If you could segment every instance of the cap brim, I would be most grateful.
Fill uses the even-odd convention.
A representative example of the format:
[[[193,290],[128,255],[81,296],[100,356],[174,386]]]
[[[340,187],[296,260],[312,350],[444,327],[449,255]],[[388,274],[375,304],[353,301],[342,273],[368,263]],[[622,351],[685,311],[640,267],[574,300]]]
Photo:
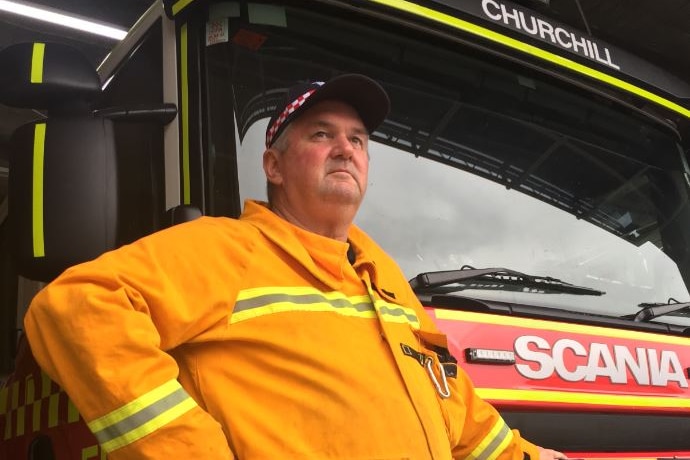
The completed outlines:
[[[329,80],[311,96],[299,110],[301,112],[321,101],[328,100],[340,100],[352,106],[358,113],[365,127],[369,133],[374,132],[384,120],[390,111],[390,101],[386,92],[378,82],[366,76],[358,74],[343,74]]]

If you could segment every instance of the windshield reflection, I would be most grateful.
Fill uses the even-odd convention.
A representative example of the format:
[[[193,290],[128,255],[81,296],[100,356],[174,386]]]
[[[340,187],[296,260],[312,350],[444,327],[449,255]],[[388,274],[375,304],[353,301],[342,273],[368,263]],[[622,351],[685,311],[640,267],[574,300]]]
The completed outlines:
[[[684,302],[690,297],[676,266],[659,248],[648,241],[638,247],[604,230],[561,210],[521,193],[472,174],[371,141],[370,146],[371,163],[367,197],[355,221],[397,260],[408,279],[422,272],[457,269],[464,265],[476,267],[503,267],[531,274],[558,278],[566,282],[605,291],[601,297],[478,290],[458,291],[461,295],[616,316],[637,313],[642,302],[666,302],[670,297]],[[266,119],[251,126],[241,143],[236,132],[241,198],[265,199],[265,184],[261,164],[261,156]],[[663,317],[658,320],[671,323],[687,324],[684,318]]]

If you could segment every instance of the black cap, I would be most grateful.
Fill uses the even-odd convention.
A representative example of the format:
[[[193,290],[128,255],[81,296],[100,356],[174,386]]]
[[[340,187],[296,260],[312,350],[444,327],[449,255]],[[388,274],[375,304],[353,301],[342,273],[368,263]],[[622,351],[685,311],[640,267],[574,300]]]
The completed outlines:
[[[383,121],[390,110],[390,101],[388,95],[378,82],[364,75],[354,74],[344,74],[335,77],[327,82],[321,82],[301,83],[289,88],[284,101],[276,107],[276,111],[270,119],[266,132],[266,148],[270,147],[287,125],[307,109],[318,102],[326,100],[340,100],[352,106],[358,113],[367,131],[371,134]]]

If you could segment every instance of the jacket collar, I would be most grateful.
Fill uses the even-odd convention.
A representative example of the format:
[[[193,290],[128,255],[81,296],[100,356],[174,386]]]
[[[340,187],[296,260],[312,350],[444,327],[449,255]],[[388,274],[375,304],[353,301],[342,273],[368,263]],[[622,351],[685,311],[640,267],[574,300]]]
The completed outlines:
[[[339,289],[344,281],[343,264],[349,263],[347,259],[348,244],[307,231],[288,222],[271,211],[266,203],[252,200],[246,200],[244,210],[240,219],[252,224],[267,238],[296,260],[314,276],[332,289]]]
[[[345,278],[343,267],[348,263],[347,253],[350,243],[355,251],[356,259],[353,265],[357,273],[383,297],[395,303],[395,295],[390,296],[388,292],[377,289],[378,279],[376,260],[382,257],[388,258],[369,236],[355,225],[351,224],[348,234],[349,244],[310,232],[288,222],[271,211],[265,202],[250,200],[246,200],[243,213],[240,219],[253,225],[267,238],[296,260],[315,277],[330,288],[336,290],[340,290]]]

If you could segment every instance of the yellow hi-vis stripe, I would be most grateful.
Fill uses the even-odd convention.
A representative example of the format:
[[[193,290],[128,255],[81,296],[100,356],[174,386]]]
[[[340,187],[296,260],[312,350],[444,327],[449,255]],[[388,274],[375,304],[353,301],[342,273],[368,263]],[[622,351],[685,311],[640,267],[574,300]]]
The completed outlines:
[[[44,65],[45,43],[34,43],[33,46],[31,66],[30,73],[30,82],[34,84],[39,84],[43,83],[43,69]]]
[[[5,425],[4,440],[10,439],[11,434],[11,417],[7,416],[10,414],[9,405],[9,387],[5,387],[0,389],[0,416],[5,416]]]
[[[10,389],[11,393],[11,409],[14,410],[18,408],[19,406],[19,381],[16,381],[11,385]]]
[[[30,374],[26,377],[25,382],[25,404],[27,405],[32,403],[35,399],[35,388],[33,375]]]
[[[31,374],[26,377],[25,382],[24,388],[25,394],[24,402],[23,406],[18,409],[17,414],[17,431],[16,436],[22,436],[25,432],[25,419],[28,406],[33,404],[35,400],[35,388],[33,376]],[[35,424],[35,421],[32,425],[32,429]],[[33,415],[33,406],[31,409]]]
[[[512,440],[513,434],[502,418],[499,417],[490,431],[480,443],[467,458],[471,460],[494,460],[504,451],[507,446]]]
[[[7,387],[3,387],[5,388],[0,389],[0,415],[4,415],[9,412],[8,409],[9,403],[8,405],[9,395],[9,388]]]
[[[8,403],[9,407],[5,414],[7,414],[5,427],[4,440],[8,440],[12,437],[13,417],[13,412],[17,410],[19,406],[19,382],[15,381],[9,388],[9,398]],[[18,415],[15,417],[19,417]]]
[[[81,460],[87,460],[98,455],[98,447],[97,445],[93,445],[82,449],[81,456]]]
[[[171,380],[121,407],[87,424],[101,445],[102,449],[108,453],[125,446],[157,430],[195,407],[196,403],[186,392],[176,380]]]
[[[99,449],[98,445],[94,445],[83,448],[81,452],[81,460],[94,460],[92,459],[106,460],[106,452],[100,449],[100,456],[99,453]]]
[[[371,2],[381,4],[444,24],[456,29],[465,31],[511,48],[534,56],[544,60],[619,88],[627,92],[635,94],[678,113],[690,118],[690,110],[671,101],[620,79],[578,63],[572,60],[547,51],[485,28],[449,15],[416,4],[406,0],[370,0]]]
[[[80,415],[76,407],[70,398],[67,402],[68,404],[67,408],[68,412],[67,417],[67,421],[68,423],[72,423],[78,421],[80,417]]]
[[[32,408],[33,412],[32,421],[32,428],[33,432],[39,431],[41,427],[40,422],[41,422],[41,418],[42,400],[40,399],[33,403],[33,407]]]
[[[178,13],[187,6],[195,0],[179,0],[172,5],[172,14],[175,15]]]
[[[387,322],[400,323],[408,323],[413,329],[420,329],[420,322],[414,310],[396,304],[392,304],[380,299],[375,299],[373,292],[370,292],[370,297],[375,300],[375,306],[381,319]]]
[[[644,396],[584,393],[546,390],[527,390],[492,388],[477,388],[476,392],[481,398],[493,401],[523,401],[557,403],[588,405],[631,407],[662,407],[669,408],[690,409],[690,398]]]
[[[373,292],[369,295],[347,296],[339,292],[324,292],[311,287],[265,287],[242,290],[238,295],[233,313],[229,320],[231,324],[276,313],[301,312],[330,312],[345,316],[369,319],[375,319],[377,310],[382,321],[397,323],[406,323],[415,328],[419,329],[419,320],[414,310],[400,305],[389,303],[379,299],[376,300],[376,310],[372,304]]]
[[[44,372],[41,372],[41,398],[47,398],[51,393],[52,381],[48,375]]]
[[[22,406],[17,409],[16,414],[16,437],[23,436],[25,432],[25,420],[26,406]]]
[[[33,253],[34,257],[45,257],[44,228],[44,158],[46,127],[46,123],[38,123],[35,125],[34,140],[33,159],[32,202],[32,224],[33,246]]]
[[[60,393],[55,393],[50,395],[48,402],[48,428],[54,427],[58,425],[59,417],[59,407]]]
[[[24,399],[24,404],[28,405],[31,404],[32,422],[31,427],[33,431],[38,431],[40,427],[41,418],[41,399],[36,400],[36,390],[34,382],[34,376],[30,373],[26,378],[26,395]],[[38,417],[35,415],[38,414]],[[38,406],[38,410],[36,409]]]
[[[189,92],[188,69],[188,41],[187,24],[182,24],[180,32],[180,54],[181,104],[182,160],[183,204],[191,205],[190,153],[189,124]]]

